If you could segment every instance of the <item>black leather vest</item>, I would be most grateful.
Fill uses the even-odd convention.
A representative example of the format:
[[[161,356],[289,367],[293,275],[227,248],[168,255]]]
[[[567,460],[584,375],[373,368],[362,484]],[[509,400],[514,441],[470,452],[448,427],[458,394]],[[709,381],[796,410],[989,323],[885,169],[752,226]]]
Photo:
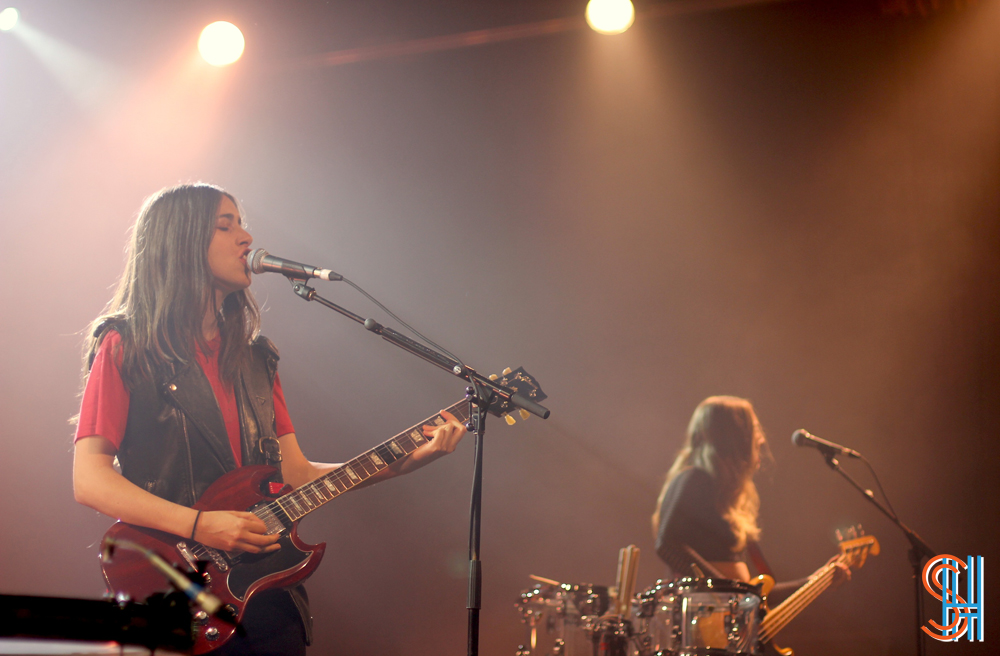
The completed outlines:
[[[135,484],[160,497],[190,507],[215,480],[236,466],[221,410],[207,378],[196,362],[141,384],[131,390],[129,410],[125,432],[118,454],[123,476]],[[273,390],[278,358],[277,350],[266,337],[258,337],[251,349],[252,357],[233,384],[240,423],[243,465],[278,464],[268,460],[265,450],[274,453],[276,435]]]

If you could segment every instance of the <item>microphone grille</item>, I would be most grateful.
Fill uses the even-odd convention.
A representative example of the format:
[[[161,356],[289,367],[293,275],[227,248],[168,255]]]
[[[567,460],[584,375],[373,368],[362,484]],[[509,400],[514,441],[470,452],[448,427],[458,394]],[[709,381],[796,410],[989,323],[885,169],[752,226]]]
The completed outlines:
[[[807,439],[810,435],[805,429],[800,429],[795,431],[792,435],[791,439],[792,443],[796,446],[802,446]]]
[[[249,267],[251,272],[255,274],[260,274],[264,272],[262,261],[264,257],[268,255],[267,251],[263,249],[255,249],[250,253],[249,260]]]

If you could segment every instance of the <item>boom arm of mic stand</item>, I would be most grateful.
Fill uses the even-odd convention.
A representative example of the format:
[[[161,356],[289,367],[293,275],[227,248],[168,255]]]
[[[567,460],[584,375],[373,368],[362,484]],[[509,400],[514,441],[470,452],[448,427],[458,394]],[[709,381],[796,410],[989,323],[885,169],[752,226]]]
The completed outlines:
[[[335,311],[364,326],[366,330],[379,335],[385,340],[410,353],[479,387],[488,389],[497,397],[544,419],[548,418],[550,411],[545,407],[483,376],[474,370],[447,356],[425,346],[389,327],[385,327],[373,319],[366,319],[320,296],[302,280],[290,279],[295,293],[307,301],[315,301],[326,307]]]
[[[904,534],[910,543],[909,558],[913,573],[914,582],[917,652],[919,656],[926,654],[926,648],[923,631],[921,629],[923,622],[923,601],[922,562],[924,558],[933,558],[939,553],[930,548],[928,544],[911,529],[904,524],[878,500],[870,490],[864,488],[842,469],[838,460],[832,453],[827,453],[824,457],[829,467],[836,471],[895,524]]]
[[[922,538],[902,522],[879,501],[870,490],[864,488],[840,467],[840,463],[834,455],[828,454],[824,457],[829,466],[843,477],[869,501],[893,522],[905,535],[913,548],[923,557],[933,558],[938,552],[932,550]]]

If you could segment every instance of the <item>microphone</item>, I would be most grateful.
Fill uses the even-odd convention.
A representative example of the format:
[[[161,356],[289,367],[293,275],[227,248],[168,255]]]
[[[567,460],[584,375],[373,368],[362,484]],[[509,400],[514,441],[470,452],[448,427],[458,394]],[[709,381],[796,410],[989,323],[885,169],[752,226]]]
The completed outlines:
[[[206,612],[232,624],[237,624],[237,619],[233,613],[223,602],[204,587],[197,584],[162,558],[152,550],[130,540],[120,540],[107,536],[102,544],[101,555],[102,560],[107,563],[111,562],[116,547],[139,552],[145,557],[152,567],[165,576],[172,585],[185,595],[200,608]]]
[[[343,280],[342,276],[333,271],[296,262],[268,254],[265,249],[255,249],[248,256],[248,267],[252,273],[257,274],[268,272],[277,272],[294,279],[318,278],[329,281],[338,281]]]
[[[844,456],[854,458],[862,458],[861,454],[857,451],[828,441],[815,436],[804,429],[799,429],[793,433],[791,440],[795,446],[807,446],[815,448],[819,450],[826,456]]]

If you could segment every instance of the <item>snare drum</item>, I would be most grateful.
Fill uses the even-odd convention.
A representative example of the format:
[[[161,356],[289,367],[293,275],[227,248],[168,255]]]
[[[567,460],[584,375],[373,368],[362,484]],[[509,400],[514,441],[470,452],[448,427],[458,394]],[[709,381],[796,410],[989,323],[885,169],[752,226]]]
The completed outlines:
[[[684,578],[669,582],[660,581],[633,599],[633,612],[637,619],[640,647],[643,653],[667,656],[689,656],[760,655],[758,633],[764,610],[758,587],[742,582],[723,579],[701,579]]]
[[[516,604],[528,629],[528,641],[518,653],[524,656],[592,656],[594,652],[594,630],[599,617],[607,611],[609,605],[608,588],[604,586],[539,583],[534,587],[522,592],[520,599]]]

